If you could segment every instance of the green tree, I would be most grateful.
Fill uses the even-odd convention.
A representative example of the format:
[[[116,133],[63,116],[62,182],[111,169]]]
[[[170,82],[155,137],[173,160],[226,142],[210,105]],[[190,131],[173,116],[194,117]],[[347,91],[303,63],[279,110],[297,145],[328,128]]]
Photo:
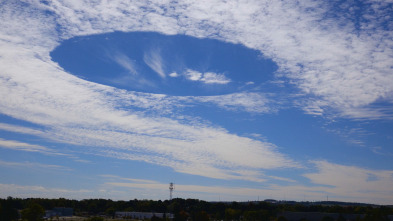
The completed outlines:
[[[21,214],[22,216],[22,220],[33,221],[39,221],[43,220],[43,216],[45,215],[45,211],[43,207],[40,205],[36,203],[32,203],[29,207],[23,210],[22,210]]]
[[[249,221],[265,221],[269,220],[269,212],[266,210],[260,210],[258,211],[248,211],[244,212],[244,220]]]
[[[331,216],[324,216],[321,221],[334,221],[334,217],[333,219]]]
[[[93,218],[89,218],[88,221],[104,221],[104,218],[100,217],[91,217]]]
[[[149,220],[152,221],[164,221],[164,219],[162,218],[156,217],[158,216],[154,216]]]
[[[259,220],[258,217],[259,219],[257,211],[247,211],[245,212],[244,213],[244,220],[249,221],[255,221]]]
[[[345,217],[344,217],[341,213],[337,219],[337,221],[346,221]]]
[[[277,218],[277,221],[287,221],[287,219],[283,216],[281,216]]]
[[[239,219],[241,214],[241,210],[240,210],[229,208],[228,207],[225,211],[225,219],[228,220],[237,220]]]
[[[17,209],[12,206],[10,201],[8,200],[6,201],[4,201],[3,204],[0,204],[0,221],[11,221],[18,220],[19,217]]]
[[[111,207],[106,210],[106,214],[112,217],[113,219],[115,217],[115,213],[116,211],[114,207]]]
[[[366,221],[389,221],[389,219],[386,214],[385,214],[378,208],[374,209],[369,209],[365,216],[363,220]]]
[[[209,215],[204,211],[199,211],[201,212],[196,212],[194,221],[209,221]]]
[[[175,216],[174,220],[177,221],[186,221],[188,219],[189,215],[188,213],[183,210],[181,210],[181,211],[175,214]]]

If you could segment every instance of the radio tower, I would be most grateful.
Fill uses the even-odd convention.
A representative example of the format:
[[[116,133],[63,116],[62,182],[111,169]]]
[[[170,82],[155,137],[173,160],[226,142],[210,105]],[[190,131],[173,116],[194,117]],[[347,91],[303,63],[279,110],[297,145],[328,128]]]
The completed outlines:
[[[172,200],[172,195],[174,188],[174,184],[171,182],[169,185],[170,196],[170,200]]]

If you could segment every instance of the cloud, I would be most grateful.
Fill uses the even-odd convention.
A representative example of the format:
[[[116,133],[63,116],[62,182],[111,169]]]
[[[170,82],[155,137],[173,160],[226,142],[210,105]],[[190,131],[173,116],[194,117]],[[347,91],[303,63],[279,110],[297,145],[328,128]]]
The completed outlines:
[[[166,74],[164,72],[164,66],[159,50],[150,50],[152,51],[145,52],[144,55],[143,59],[146,64],[153,70],[162,78],[166,78]]]
[[[45,164],[29,162],[14,162],[4,161],[0,160],[0,166],[11,167],[19,167],[24,169],[29,168],[29,169],[36,168],[48,170],[55,170],[70,171],[71,169],[66,167],[57,165]]]
[[[168,119],[163,119],[156,121],[145,119],[132,119],[133,115],[119,120],[127,123],[123,127],[118,127],[115,131],[111,129],[104,129],[104,125],[98,128],[77,128],[59,127],[50,134],[61,142],[69,143],[92,148],[90,154],[93,154],[120,159],[141,161],[170,167],[178,172],[222,179],[244,179],[262,182],[260,169],[267,169],[287,167],[299,167],[298,163],[294,162],[284,155],[279,153],[274,145],[231,134],[222,129],[209,127],[202,125],[187,126]],[[112,128],[115,124],[110,124]]]
[[[242,111],[246,111],[252,113],[271,113],[276,111],[275,106],[279,106],[270,98],[270,94],[265,94],[250,92],[245,92],[241,93],[236,93],[224,95],[214,96],[204,96],[192,98],[197,101],[211,103],[215,104],[220,107],[229,110]]]
[[[193,81],[199,81],[208,84],[227,84],[231,82],[231,80],[226,77],[222,74],[219,74],[211,72],[201,73],[197,71],[189,69],[185,72],[186,79]]]
[[[12,125],[10,124],[0,123],[0,130],[4,130],[12,132],[20,133],[24,134],[28,134],[33,135],[40,136],[44,135],[44,132],[40,130],[28,128],[27,127]]]
[[[117,52],[112,55],[111,54],[111,59],[113,60],[122,67],[127,70],[130,74],[135,75],[139,74],[138,73],[136,70],[136,65],[134,61],[132,60],[126,55],[120,52]]]
[[[142,2],[94,3],[73,3],[58,1],[46,5],[34,2],[31,8],[47,9],[57,15],[56,22],[49,16],[44,16],[40,13],[35,13],[34,19],[28,20],[30,34],[22,36],[25,39],[34,36],[40,36],[39,32],[35,30],[33,22],[44,20],[46,25],[40,25],[36,29],[56,39],[50,31],[57,23],[62,26],[60,36],[74,36],[107,32],[115,30],[124,31],[156,31],[168,34],[185,34],[197,37],[208,37],[235,43],[241,43],[248,47],[260,50],[265,57],[272,58],[279,66],[278,74],[287,78],[307,95],[317,96],[318,100],[312,99],[309,103],[315,111],[308,111],[310,107],[304,106],[308,114],[328,114],[332,110],[347,118],[358,118],[359,111],[380,100],[391,102],[392,90],[391,64],[393,57],[393,44],[391,40],[392,21],[388,19],[391,12],[389,2],[369,1],[364,2],[371,7],[359,14],[363,18],[356,22],[348,4],[339,5],[341,16],[333,16],[331,12],[333,3],[317,1],[293,2],[289,1],[271,2],[234,2],[230,4],[219,1],[206,2],[156,3],[147,5]],[[159,61],[150,52],[145,54],[148,62],[160,76],[165,76]],[[385,114],[381,114],[379,110],[362,112],[361,118],[385,118]],[[14,27],[2,27],[10,33],[21,33],[22,28],[19,23]],[[6,39],[16,39],[21,37],[14,35]],[[18,5],[13,4],[14,9],[21,10]],[[32,41],[43,45],[44,41]],[[26,17],[32,17],[30,13],[25,13]],[[45,43],[57,44],[53,40]],[[25,19],[22,13],[19,20]],[[18,27],[20,32],[14,32]],[[301,99],[308,100],[307,96]]]
[[[392,88],[391,67],[388,63],[393,59],[391,35],[391,31],[382,29],[378,25],[368,29],[356,29],[355,24],[349,20],[334,22],[338,18],[324,19],[323,16],[330,7],[321,4],[320,11],[312,17],[308,14],[299,19],[292,28],[287,25],[288,20],[284,19],[280,25],[286,27],[288,33],[278,36],[276,32],[272,33],[279,39],[286,40],[284,48],[280,48],[277,41],[273,41],[274,53],[281,70],[289,72],[286,76],[293,79],[295,84],[308,95],[314,95],[318,97],[317,103],[312,102],[312,106],[328,111],[333,110],[343,117],[352,118],[382,118],[386,117],[378,111],[380,110],[364,111],[370,105],[382,100],[391,102],[390,97],[392,93]],[[300,6],[295,6],[294,10],[299,12],[307,9]],[[338,27],[337,22],[350,24]],[[383,18],[383,14],[377,13],[378,18]],[[373,20],[366,25],[375,25]],[[363,16],[374,12],[364,12]]]
[[[39,50],[32,52],[30,45],[25,45],[6,43],[10,50],[1,51],[0,65],[2,72],[0,94],[7,94],[0,104],[0,109],[2,113],[14,118],[34,123],[47,128],[44,137],[52,141],[87,147],[81,150],[87,153],[131,160],[137,160],[170,167],[179,172],[222,179],[244,179],[258,181],[263,181],[260,170],[287,167],[299,167],[297,163],[278,151],[273,144],[252,139],[232,134],[220,127],[205,125],[199,122],[182,122],[158,115],[150,116],[147,111],[152,107],[158,110],[171,102],[180,103],[183,99],[161,95],[157,95],[129,92],[90,82],[78,78],[65,72],[56,64],[49,59],[49,53],[53,48],[46,45],[38,44]],[[150,51],[145,54],[145,61],[160,73],[161,59],[157,51]],[[45,147],[13,141],[15,147],[23,150],[50,151]],[[35,33],[31,36],[26,36],[26,42],[38,35],[42,38],[48,37]],[[230,102],[219,104],[226,107],[230,106]],[[34,25],[41,27],[38,19]],[[19,25],[19,19],[11,20]],[[59,13],[68,13],[69,8]],[[71,29],[70,34],[77,29]],[[2,141],[3,144],[11,141]],[[207,102],[213,102],[212,98]],[[27,13],[25,17],[31,16]],[[72,21],[79,16],[75,16]]]
[[[60,151],[45,147],[45,146],[26,143],[12,140],[7,140],[0,138],[0,148],[11,149],[9,150],[20,151],[24,151],[29,152],[38,153],[50,156],[57,156],[66,157],[73,160],[77,162],[88,163],[91,161],[81,159],[77,156],[71,154],[65,153],[63,153]],[[44,137],[48,136],[47,134],[43,135],[41,134],[37,134],[40,136]]]
[[[134,183],[144,183],[144,184],[148,183],[155,184],[153,183],[158,183],[157,181],[141,179],[125,178],[123,178],[118,176],[107,174],[103,174],[105,175],[100,175],[100,177],[112,179],[120,179],[130,181]]]
[[[86,199],[90,197],[94,190],[81,189],[77,190],[68,189],[60,188],[52,188],[43,186],[33,185],[26,185],[8,184],[0,183],[0,187],[2,190],[0,198],[5,198],[9,196],[24,198],[34,197],[39,198],[59,198],[63,197],[71,199]]]
[[[314,110],[321,109],[327,114],[332,110],[338,112],[342,117],[353,118],[358,118],[356,110],[365,108],[380,100],[391,101],[392,87],[391,65],[393,57],[392,49],[391,32],[386,26],[391,27],[392,22],[388,19],[389,9],[374,1],[366,1],[372,6],[373,10],[365,11],[363,16],[372,18],[360,22],[368,28],[356,29],[356,22],[335,17],[324,17],[332,11],[329,4],[322,1],[290,2],[285,0],[278,2],[250,2],[244,5],[239,3],[228,4],[212,3],[216,5],[204,6],[195,3],[187,9],[194,10],[187,16],[195,19],[198,25],[202,26],[202,16],[205,26],[205,33],[210,31],[207,27],[220,27],[219,32],[213,33],[219,38],[234,42],[238,41],[249,47],[259,49],[265,56],[273,59],[279,66],[278,74],[290,79],[300,89],[308,95],[302,99],[308,100],[308,96],[317,96],[317,103],[310,102]],[[363,112],[362,117],[381,118],[386,117],[377,110],[372,112]],[[350,8],[346,8],[342,13],[349,13]],[[203,30],[193,31],[187,33],[197,32],[203,34]],[[219,16],[219,10],[227,12]],[[231,9],[238,7],[237,13]],[[320,111],[307,112],[321,114]],[[249,10],[242,10],[245,6]]]
[[[297,166],[289,158],[279,153],[274,145],[257,141],[231,134],[222,129],[204,125],[194,125],[190,123],[180,123],[175,120],[163,117],[149,117],[140,112],[134,111],[132,105],[149,110],[153,107],[159,110],[165,102],[166,95],[146,95],[114,89],[109,87],[88,82],[70,75],[50,63],[25,57],[23,61],[19,61],[19,66],[14,67],[12,62],[7,62],[3,59],[4,68],[15,69],[12,75],[0,79],[5,87],[0,88],[1,94],[11,94],[1,101],[1,111],[12,117],[41,125],[50,129],[43,136],[53,141],[91,147],[97,146],[91,154],[103,154],[116,157],[120,155],[125,156],[130,160],[138,160],[161,165],[169,166],[180,172],[227,179],[259,179],[254,177],[242,175],[238,172],[233,173],[235,167],[246,170],[254,171],[260,169]],[[27,74],[31,67],[39,71],[33,75]],[[183,159],[190,159],[189,163]],[[166,157],[173,160],[164,160]],[[201,166],[201,170],[195,169]]]
[[[253,186],[247,187],[212,186],[204,185],[190,185],[175,182],[175,187],[174,196],[186,198],[192,197],[201,198],[201,196],[209,200],[217,201],[219,196],[223,199],[228,201],[237,200],[249,200],[260,196],[264,198],[273,198],[279,200],[295,200],[303,199],[309,201],[325,201],[328,194],[329,200],[353,202],[360,202],[382,204],[390,204],[390,197],[393,190],[390,184],[393,178],[393,171],[377,170],[369,170],[361,168],[330,163],[326,161],[313,161],[312,163],[316,166],[317,172],[303,175],[309,179],[316,185],[301,185],[297,183],[286,180],[288,183],[284,185],[271,184],[259,185],[257,188]],[[167,193],[163,191],[168,189],[168,184],[150,180],[137,180],[115,176],[110,176],[109,179],[103,181],[108,188],[113,187],[123,187],[132,190],[142,189],[148,191],[165,198]]]
[[[222,74],[218,74],[211,72],[207,72],[203,74],[203,79],[202,77],[201,81],[206,83],[207,84],[227,84],[231,81]]]
[[[40,145],[35,145],[21,142],[10,140],[5,140],[0,138],[0,146],[1,148],[5,148],[13,150],[22,151],[32,152],[36,152],[49,155],[67,155],[65,154],[59,153],[53,150]]]
[[[376,147],[372,147],[371,150],[372,152],[379,155],[388,156],[393,156],[393,153],[386,152],[383,150],[384,149],[378,146],[374,146]]]
[[[131,59],[125,54],[119,51],[115,51],[117,52],[109,52],[107,53],[109,58],[126,70],[129,72],[118,77],[107,79],[107,80],[112,82],[118,85],[128,86],[131,82],[133,86],[135,88],[148,88],[146,87],[154,88],[158,86],[155,83],[151,81],[146,79],[142,74],[138,73],[138,66],[135,62],[135,61]]]
[[[187,79],[193,81],[199,81],[203,78],[202,77],[203,74],[197,71],[191,70],[187,70],[186,75]]]
[[[315,164],[318,172],[305,174],[303,175],[310,179],[312,183],[320,185],[327,185],[326,192],[336,197],[341,197],[345,196],[353,199],[365,202],[372,198],[377,198],[385,203],[389,203],[389,196],[393,194],[393,188],[391,184],[393,181],[393,171],[389,170],[373,170],[361,168],[353,166],[349,166],[331,163],[326,161],[312,161],[311,163]]]
[[[175,73],[177,72],[173,72],[169,74],[169,76],[175,78],[175,77],[179,77],[179,74]]]
[[[246,199],[255,198],[259,195],[262,196],[266,196],[271,189],[239,187],[214,186],[196,185],[190,185],[178,183],[175,183],[175,187],[174,194],[175,197],[190,198],[200,198],[202,197],[208,200],[218,201],[221,197],[222,200],[242,200]],[[133,191],[138,192],[138,190],[142,190],[150,192],[154,195],[165,199],[167,196],[168,183],[163,183],[151,180],[142,180],[119,177],[120,176],[110,176],[110,179],[104,181],[105,183],[103,186],[108,189],[115,188],[125,188],[129,191]]]
[[[208,195],[214,194],[215,199],[217,199],[219,195],[224,195],[232,197],[243,197],[246,195],[255,197],[255,193],[262,192],[266,192],[255,188],[242,188],[234,187],[212,186],[190,185],[175,184],[175,194],[182,196],[192,194],[194,195],[202,193],[203,194],[210,194]],[[164,183],[136,183],[130,182],[126,183],[122,182],[113,182],[109,183],[105,183],[108,185],[118,187],[122,187],[142,189],[146,189],[154,191],[166,189],[168,188],[168,184]]]
[[[357,167],[336,164],[325,161],[313,161],[312,164],[316,166],[317,171],[309,174],[304,174],[304,176],[310,179],[313,185],[302,185],[292,182],[286,185],[268,184],[261,184],[256,187],[252,186],[232,187],[224,185],[192,185],[185,183],[177,183],[175,180],[175,187],[174,196],[185,198],[202,198],[206,200],[216,201],[220,200],[227,201],[231,201],[236,200],[241,201],[255,199],[259,196],[263,199],[268,198],[272,198],[280,200],[296,200],[303,199],[307,201],[325,201],[328,194],[330,200],[353,202],[360,202],[382,204],[389,204],[392,189],[389,185],[391,182],[393,172],[386,170],[370,170]],[[107,174],[99,176],[98,182],[88,190],[83,189],[77,190],[67,189],[63,189],[39,186],[28,186],[12,184],[0,184],[2,197],[10,196],[21,197],[46,197],[50,198],[67,196],[69,198],[80,199],[92,197],[103,198],[108,198],[110,195],[112,199],[122,200],[126,200],[130,193],[137,198],[158,199],[168,199],[168,183],[152,180],[133,178],[128,178]],[[146,192],[150,192],[148,196],[142,194]]]

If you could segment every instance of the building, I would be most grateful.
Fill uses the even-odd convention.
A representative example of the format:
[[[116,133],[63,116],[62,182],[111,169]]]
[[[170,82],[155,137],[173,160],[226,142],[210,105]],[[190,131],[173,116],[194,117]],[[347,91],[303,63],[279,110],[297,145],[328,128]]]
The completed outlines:
[[[56,216],[61,217],[73,216],[73,208],[58,207],[54,208],[55,209],[45,211],[45,218],[56,217]]]
[[[162,213],[144,212],[116,212],[115,215],[118,218],[125,218],[125,217],[133,219],[139,219],[141,220],[146,219],[150,219],[154,217],[163,218],[173,219],[174,217],[174,215],[170,213]]]

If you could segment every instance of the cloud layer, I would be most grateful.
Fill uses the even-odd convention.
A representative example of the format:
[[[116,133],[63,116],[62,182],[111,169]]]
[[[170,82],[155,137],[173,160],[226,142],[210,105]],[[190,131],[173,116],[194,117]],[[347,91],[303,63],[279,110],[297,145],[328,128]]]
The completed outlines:
[[[11,12],[1,14],[3,18],[15,22],[14,27],[3,29],[10,32],[5,34],[11,39],[17,38],[17,29],[24,29],[23,19],[33,16],[27,25],[36,26],[44,31],[26,30],[31,32],[22,39],[20,44],[2,40],[4,46],[7,50],[2,51],[1,66],[2,70],[1,83],[5,86],[0,89],[2,95],[9,94],[1,102],[0,109],[3,114],[47,127],[47,133],[43,136],[53,141],[93,147],[96,154],[131,160],[138,160],[171,167],[180,172],[225,179],[242,179],[261,180],[260,169],[288,167],[298,167],[296,163],[277,151],[276,147],[272,144],[230,134],[222,128],[199,124],[182,123],[165,117],[149,117],[140,112],[118,109],[119,105],[127,105],[113,100],[124,95],[131,96],[135,93],[116,90],[116,89],[84,81],[66,73],[49,59],[49,53],[57,43],[56,38],[64,35],[48,34],[59,22],[66,35],[77,35],[98,32],[84,25],[89,20],[83,16],[93,16],[93,11],[86,11],[82,17],[71,7],[82,7],[85,11],[89,6],[71,3],[62,6],[59,2],[49,6],[33,3],[27,7],[22,5],[8,5],[5,9]],[[241,100],[248,101],[240,95],[229,95],[229,99],[223,100],[219,97],[210,97],[200,101],[214,103],[219,101],[218,105],[226,108],[244,106],[245,110],[252,109],[253,103],[242,104]],[[162,77],[165,77],[158,52],[146,53],[145,62]],[[226,80],[218,75],[205,73],[203,78],[198,79],[208,83]],[[114,59],[126,69],[133,72],[133,66],[125,65],[126,57],[119,55]],[[56,22],[48,12],[40,11],[32,15],[31,8],[38,10],[45,8],[54,12],[59,16]],[[19,17],[14,18],[11,10],[20,12]],[[49,23],[43,25],[41,17]],[[104,26],[100,32],[108,31]],[[160,101],[156,99],[151,105]],[[37,40],[45,38],[49,41]],[[102,10],[97,7],[92,10]],[[261,103],[257,99],[254,103]]]
[[[391,115],[391,110],[382,107],[373,109],[370,105],[380,101],[391,102],[393,81],[390,73],[392,69],[393,49],[391,26],[389,15],[392,3],[386,2],[367,1],[363,3],[370,6],[368,10],[362,11],[357,21],[352,20],[350,5],[339,5],[342,9],[340,18],[331,15],[330,10],[333,4],[310,0],[305,2],[276,2],[272,3],[256,2],[236,2],[229,4],[218,1],[204,2],[190,2],[174,3],[170,1],[147,5],[139,2],[96,3],[69,1],[65,2],[57,1],[48,5],[32,2],[29,8],[12,4],[4,10],[13,9],[24,12],[30,19],[32,12],[38,12],[25,25],[30,24],[29,28],[21,27],[20,21],[24,19],[23,14],[13,15],[9,11],[2,14],[3,18],[12,19],[19,24],[3,27],[8,33],[3,38],[8,39],[32,40],[30,36],[41,36],[47,32],[46,38],[50,41],[41,41],[36,37],[33,42],[36,47],[53,45],[57,44],[56,38],[107,32],[112,30],[131,31],[157,31],[169,34],[180,33],[198,37],[211,37],[233,42],[239,42],[249,47],[258,49],[278,63],[282,75],[292,80],[305,93],[316,96],[319,100],[310,100],[306,105],[321,108],[324,112],[333,110],[347,117],[364,118],[371,117],[376,118]],[[159,57],[156,52],[146,54],[145,60],[162,78],[164,74]],[[48,34],[55,29],[57,23],[61,28],[60,34]],[[26,36],[12,36],[17,30],[22,29]],[[40,11],[45,9],[57,15],[53,17]],[[39,23],[33,31],[33,22]]]

